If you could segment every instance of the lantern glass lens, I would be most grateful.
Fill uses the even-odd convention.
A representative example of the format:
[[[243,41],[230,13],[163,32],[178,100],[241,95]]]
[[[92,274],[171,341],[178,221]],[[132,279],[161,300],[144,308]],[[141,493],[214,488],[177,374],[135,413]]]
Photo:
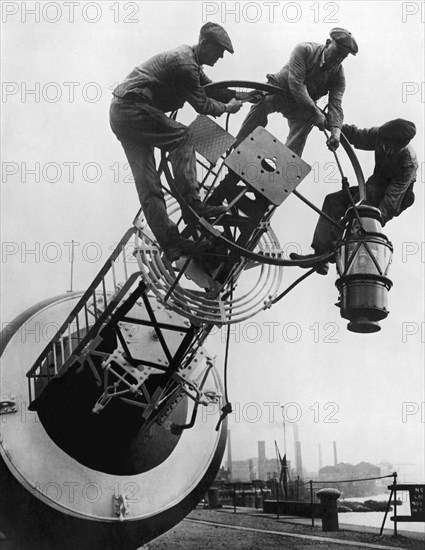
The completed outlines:
[[[379,273],[367,248],[362,244],[361,244],[352,262],[350,267],[347,272],[347,274],[363,274],[368,273],[379,274]],[[353,245],[349,245],[350,253],[351,251],[350,258],[352,254],[353,254],[358,243],[353,243]]]

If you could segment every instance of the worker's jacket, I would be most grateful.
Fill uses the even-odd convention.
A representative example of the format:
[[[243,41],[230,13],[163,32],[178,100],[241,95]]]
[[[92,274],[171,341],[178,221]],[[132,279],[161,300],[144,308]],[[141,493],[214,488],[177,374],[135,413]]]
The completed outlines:
[[[418,166],[417,157],[411,145],[404,147],[395,154],[386,155],[378,136],[379,126],[368,129],[360,129],[353,125],[343,125],[342,131],[354,148],[375,151],[375,166],[373,174],[366,182],[366,195],[368,202],[380,209],[384,224],[413,204],[415,197],[413,191],[413,187],[416,177]]]
[[[158,54],[133,69],[123,82],[116,87],[113,92],[114,96],[120,98],[132,99],[148,103],[164,112],[174,111],[182,107],[187,100],[198,113],[219,116],[225,111],[224,103],[207,97],[203,86],[212,82],[205,74],[198,61],[193,47],[184,45],[172,50]]]
[[[287,99],[305,111],[314,113],[317,109],[315,102],[322,97],[328,94],[328,126],[341,128],[343,121],[342,99],[345,89],[345,78],[343,68],[341,64],[329,70],[326,66],[324,59],[324,51],[326,46],[310,42],[305,42],[297,45],[292,52],[288,63],[278,73],[266,75],[269,82],[284,89]]]

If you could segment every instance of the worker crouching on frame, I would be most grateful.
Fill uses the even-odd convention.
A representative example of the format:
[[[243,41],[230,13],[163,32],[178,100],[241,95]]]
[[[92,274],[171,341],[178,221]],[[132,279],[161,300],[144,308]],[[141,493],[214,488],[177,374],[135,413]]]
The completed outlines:
[[[247,94],[228,91],[225,103],[207,97],[203,87],[211,81],[200,67],[204,64],[212,66],[224,55],[224,50],[233,53],[233,46],[227,33],[220,25],[208,22],[201,29],[198,43],[194,46],[184,45],[157,55],[135,68],[113,92],[114,97],[110,109],[110,123],[113,131],[121,143],[130,165],[143,211],[147,221],[159,244],[170,262],[195,251],[195,242],[181,237],[175,224],[169,219],[161,187],[160,178],[155,167],[154,146],[169,153],[169,159],[172,165],[175,183],[183,211],[187,204],[201,217],[214,217],[224,212],[226,207],[203,204],[199,199],[195,150],[190,141],[190,132],[186,126],[168,117],[165,113],[177,110],[187,101],[198,113],[219,116],[224,113],[236,113],[242,106],[240,99],[247,99]]]
[[[353,125],[343,125],[342,130],[348,141],[358,149],[374,151],[375,155],[375,166],[373,174],[366,182],[366,198],[365,203],[378,208],[381,212],[382,226],[394,217],[396,217],[413,204],[415,198],[413,188],[418,168],[418,164],[415,152],[409,143],[416,133],[415,123],[402,119],[394,119],[378,127],[367,129],[359,129]],[[298,260],[314,259],[316,255],[322,255],[333,251],[342,235],[342,230],[327,221],[324,217],[320,217],[316,227],[311,247],[315,250],[314,254],[306,255],[290,254],[291,259]],[[344,215],[351,203],[346,189],[327,195],[323,203],[322,211],[338,222]],[[348,188],[355,202],[359,201],[359,188],[357,186]],[[328,264],[322,264],[317,269],[318,273],[325,275],[328,271]]]

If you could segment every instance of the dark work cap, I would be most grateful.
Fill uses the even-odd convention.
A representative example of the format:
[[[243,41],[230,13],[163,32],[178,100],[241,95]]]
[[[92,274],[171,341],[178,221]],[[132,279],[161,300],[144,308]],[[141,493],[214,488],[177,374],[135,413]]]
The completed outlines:
[[[379,128],[378,132],[378,136],[382,139],[405,145],[407,145],[410,141],[416,134],[416,127],[414,123],[404,119],[399,118],[390,121],[384,124]]]
[[[218,24],[211,22],[206,22],[202,27],[200,31],[200,37],[216,43],[223,47],[226,50],[233,54],[234,50],[229,36],[223,27]]]
[[[353,36],[348,30],[341,28],[333,28],[330,32],[330,37],[337,43],[339,47],[346,50],[353,55],[356,55],[358,51],[358,46],[356,41]]]

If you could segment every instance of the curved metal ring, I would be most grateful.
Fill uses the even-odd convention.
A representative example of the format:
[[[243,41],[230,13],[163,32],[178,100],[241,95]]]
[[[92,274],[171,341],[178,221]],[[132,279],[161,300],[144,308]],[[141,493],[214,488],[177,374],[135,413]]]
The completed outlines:
[[[193,214],[203,228],[212,235],[221,239],[227,246],[248,259],[261,263],[265,263],[278,266],[287,266],[312,267],[329,260],[333,254],[325,254],[318,256],[314,261],[310,260],[302,260],[296,261],[280,259],[266,256],[248,250],[239,246],[227,239],[217,231],[207,221],[200,217],[191,209]],[[226,81],[216,82],[206,85],[205,87],[208,96],[208,91],[214,91],[229,88],[249,88],[274,94],[283,95],[284,90],[276,86],[266,83],[260,83],[251,81],[237,80],[230,80]],[[340,142],[350,161],[355,174],[361,198],[365,198],[365,179],[359,162],[354,150],[345,135],[341,132]]]
[[[348,157],[354,170],[357,181],[359,188],[360,196],[362,199],[366,198],[366,194],[365,181],[362,169],[359,162],[357,157],[353,148],[346,137],[342,131],[340,137],[340,142]]]
[[[228,88],[250,88],[268,93],[279,95],[283,95],[284,91],[282,88],[268,83],[260,83],[251,81],[237,80],[230,80],[211,83],[204,87],[208,96],[208,91],[217,91]],[[359,162],[354,150],[342,131],[340,142],[350,161],[354,170],[359,188],[361,197],[365,197],[365,179]]]
[[[203,218],[199,217],[191,208],[192,213],[197,219],[199,223],[207,232],[215,237],[220,238],[222,242],[224,242],[228,248],[238,252],[242,256],[250,260],[260,263],[282,267],[295,266],[309,268],[330,260],[333,256],[333,252],[316,256],[314,260],[298,260],[298,261],[275,258],[260,253],[256,253],[244,248],[229,240],[225,237],[208,222]]]
[[[282,88],[273,85],[268,83],[260,83],[252,81],[238,80],[229,80],[223,81],[215,82],[208,84],[204,87],[206,93],[208,96],[208,92],[218,91],[229,88],[252,88],[250,89],[261,91],[272,94],[283,95],[284,91]]]

